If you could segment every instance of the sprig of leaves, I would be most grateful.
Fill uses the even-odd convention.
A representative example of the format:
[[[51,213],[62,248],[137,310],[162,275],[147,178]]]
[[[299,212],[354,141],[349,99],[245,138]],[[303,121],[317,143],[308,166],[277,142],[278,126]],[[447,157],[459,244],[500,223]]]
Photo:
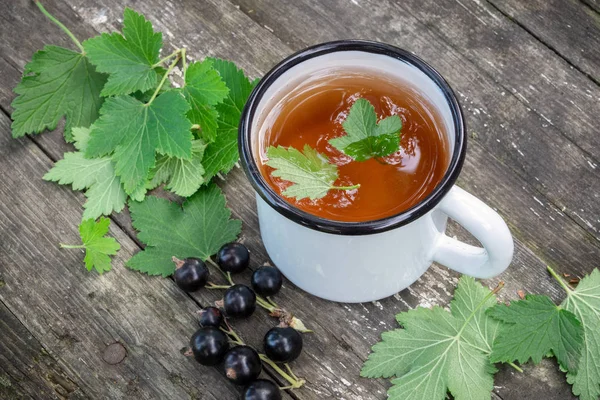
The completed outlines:
[[[346,119],[342,125],[347,135],[336,138],[330,139],[329,143],[336,148],[358,161],[364,161],[375,157],[384,157],[390,155],[399,150],[400,146],[400,131],[402,127],[402,122],[399,116],[396,115],[387,117],[378,122],[374,106],[367,99],[359,98],[352,106]]]
[[[102,217],[97,223],[92,219],[84,220],[79,227],[80,236],[82,241],[82,245],[72,245],[60,244],[61,248],[78,249],[85,249],[85,256],[84,260],[86,268],[90,271],[94,269],[100,274],[111,269],[111,263],[110,256],[115,255],[120,248],[120,246],[114,238],[110,237],[105,237],[109,231],[110,219]]]
[[[334,183],[339,178],[337,165],[330,162],[328,158],[308,145],[305,145],[302,152],[292,147],[287,148],[280,146],[270,146],[267,150],[268,161],[266,163],[269,167],[273,168],[271,175],[293,183],[281,193],[287,197],[291,197],[300,200],[306,198],[313,200],[324,197],[331,190],[353,190],[359,188],[360,184],[349,186],[335,186]]]
[[[382,341],[373,347],[373,352],[365,363],[360,375],[372,378],[397,376],[392,381],[393,386],[388,391],[389,399],[401,399],[444,400],[449,391],[457,400],[469,399],[476,400],[489,398],[493,387],[493,374],[497,371],[489,359],[492,344],[498,332],[498,323],[486,315],[485,311],[496,303],[495,293],[479,284],[472,278],[463,276],[459,281],[449,313],[437,305],[430,309],[421,308],[398,314],[396,321],[405,328],[383,333]]]
[[[103,34],[80,43],[68,29],[53,17],[38,3],[40,9],[70,36],[81,52],[51,46],[35,54],[32,62],[27,65],[23,81],[15,90],[19,95],[14,102],[13,136],[55,128],[62,115],[67,115],[66,139],[73,140],[72,131],[82,133],[82,138],[75,143],[80,152],[70,152],[46,175],[46,179],[73,185],[74,190],[86,190],[85,219],[122,211],[129,196],[138,202],[144,199],[146,191],[163,183],[166,189],[185,197],[192,195],[216,174],[228,172],[238,160],[237,141],[237,128],[243,106],[254,85],[232,62],[208,58],[201,62],[182,63],[184,79],[181,89],[169,86],[169,73],[185,55],[185,49],[179,49],[159,61],[162,37],[142,15],[127,8],[124,13],[123,33]],[[171,62],[168,69],[163,68],[164,62]]]
[[[72,185],[73,190],[84,190],[87,198],[81,228],[86,230],[91,222],[100,216],[122,211],[130,198],[132,204],[144,201],[147,191],[161,185],[183,197],[192,196],[215,175],[229,172],[238,160],[237,129],[243,107],[256,82],[252,82],[231,62],[209,58],[199,62],[187,62],[184,47],[159,60],[163,34],[154,31],[151,22],[131,9],[125,8],[122,33],[101,34],[82,43],[61,23],[36,2],[41,11],[73,40],[79,52],[50,45],[35,54],[26,68],[22,81],[15,90],[18,95],[13,104],[13,135],[17,137],[54,128],[63,116],[67,117],[65,139],[73,142],[78,151],[68,152],[43,178],[47,180]],[[179,88],[170,82],[170,74],[180,63],[184,79]],[[231,230],[225,230],[224,236],[233,239]]]
[[[360,374],[367,377],[396,377],[389,392],[389,399],[444,399],[448,390],[456,400],[489,398],[493,384],[492,377],[496,370],[492,363],[507,362],[522,372],[512,361],[537,363],[544,357],[556,356],[561,369],[567,373],[567,381],[573,385],[573,393],[583,400],[598,400],[600,393],[600,365],[596,362],[600,357],[600,272],[596,269],[580,281],[576,289],[572,288],[548,266],[548,270],[567,293],[567,298],[557,307],[548,296],[530,295],[509,305],[497,304],[490,292],[471,278],[461,277],[449,313],[436,306],[431,309],[420,308],[396,315],[403,328],[382,334],[382,342],[375,345]]]

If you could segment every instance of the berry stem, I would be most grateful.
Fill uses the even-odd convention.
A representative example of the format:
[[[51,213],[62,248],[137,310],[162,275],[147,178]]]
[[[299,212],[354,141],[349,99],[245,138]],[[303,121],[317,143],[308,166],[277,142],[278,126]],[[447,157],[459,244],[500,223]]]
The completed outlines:
[[[271,360],[264,354],[259,353],[259,356],[262,361],[270,366],[274,370],[283,378],[290,383],[290,389],[295,389],[299,388],[304,385],[305,381],[302,379],[296,379],[288,374],[279,367],[276,363]]]
[[[259,354],[261,361],[267,364],[277,372],[281,377],[287,381],[291,385],[281,389],[283,390],[288,389],[295,389],[299,388],[305,384],[305,380],[298,378],[292,371],[288,364],[285,364],[287,371],[288,369],[289,374],[283,370],[274,362],[264,354],[260,353]],[[245,345],[244,341],[241,338],[233,329],[226,318],[223,323],[227,326],[227,330],[221,327],[220,329],[229,336],[233,343],[240,345]]]
[[[267,300],[269,304],[270,304],[274,307],[276,308],[280,308],[279,307],[268,295],[265,299]]]
[[[169,67],[165,73],[159,84],[156,89],[149,101],[145,104],[145,106],[149,106],[154,100],[157,96],[160,91],[168,78],[169,75],[173,69],[174,69],[180,58],[180,53],[178,52],[174,60]]]
[[[288,363],[286,363],[283,365],[287,368],[286,369],[290,376],[292,376],[295,380],[299,380],[300,379],[296,376],[291,368]]]
[[[216,285],[210,282],[209,282],[207,286],[205,286],[206,288],[211,290],[224,289],[228,289],[232,286],[228,285]]]
[[[165,57],[161,59],[156,63],[151,66],[151,68],[155,68],[162,65],[165,62],[171,59],[181,53],[182,49],[176,49],[174,52]]]
[[[285,313],[286,311],[278,306],[274,301],[267,297],[266,299],[260,295],[256,294],[256,302],[259,306],[272,313],[276,312]],[[229,272],[226,272],[221,269],[218,264],[209,257],[206,261],[219,271],[227,280],[230,286],[224,285],[217,285],[209,283],[208,289],[227,289],[235,284]],[[311,332],[313,331],[307,330],[299,330],[302,332]]]
[[[82,249],[86,247],[85,245],[69,245],[60,243],[60,248],[73,249]]]
[[[82,55],[85,55],[85,50],[81,43],[68,28],[46,10],[41,3],[41,2],[36,0],[35,2],[37,6],[44,15],[54,23],[69,36],[69,37],[80,50]]]
[[[209,257],[206,261],[210,263],[213,266],[219,271],[220,271],[228,282],[229,284],[233,286],[235,284],[232,279],[231,275],[228,271],[227,273],[221,269],[217,263],[215,262]]]
[[[261,306],[263,308],[271,312],[275,311],[278,308],[273,306],[268,302],[261,296],[257,294],[256,297],[257,304]]]
[[[552,276],[569,295],[573,290],[564,279],[559,276],[550,266],[546,266],[548,271]]]

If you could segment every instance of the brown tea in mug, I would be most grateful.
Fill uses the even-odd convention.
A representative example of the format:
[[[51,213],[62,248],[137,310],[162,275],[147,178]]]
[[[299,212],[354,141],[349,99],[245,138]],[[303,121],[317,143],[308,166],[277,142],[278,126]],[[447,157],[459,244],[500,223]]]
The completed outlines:
[[[329,158],[330,162],[338,165],[339,179],[335,182],[336,186],[360,184],[360,188],[351,190],[330,190],[325,197],[313,201],[307,198],[300,200],[283,196],[282,191],[292,183],[271,176],[272,168],[266,165],[267,154],[261,154],[261,173],[271,187],[289,203],[306,212],[330,220],[353,222],[376,220],[402,213],[422,201],[441,181],[448,167],[451,152],[443,119],[436,108],[410,84],[371,74],[367,71],[345,71],[313,80],[291,91],[276,105],[269,116],[265,133],[265,151],[268,146],[294,147],[300,151],[307,144]],[[346,134],[342,125],[355,101],[363,97],[374,106],[378,120],[397,114],[402,120],[400,150],[390,156],[358,162],[332,146],[328,141]]]

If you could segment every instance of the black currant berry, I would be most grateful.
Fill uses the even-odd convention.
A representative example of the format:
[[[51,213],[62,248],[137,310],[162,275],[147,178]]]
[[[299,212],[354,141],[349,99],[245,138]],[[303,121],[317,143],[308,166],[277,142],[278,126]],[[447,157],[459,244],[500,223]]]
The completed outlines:
[[[208,307],[201,310],[199,321],[199,325],[202,327],[207,327],[209,326],[219,328],[223,321],[223,316],[221,312],[218,308],[214,307]]]
[[[248,346],[237,346],[227,352],[224,359],[224,371],[227,378],[232,382],[239,385],[246,385],[257,379],[261,372],[262,368],[262,364],[258,354],[255,350]]]
[[[217,254],[217,261],[221,269],[227,272],[233,273],[233,274],[241,272],[249,266],[250,254],[247,248],[242,244],[237,242],[233,242],[223,245]]]
[[[281,400],[282,398],[280,390],[278,386],[272,382],[268,380],[259,379],[255,381],[245,388],[243,395],[242,400]]]
[[[301,334],[293,328],[289,327],[275,327],[268,331],[264,338],[264,347],[266,355],[272,360],[276,362],[282,362],[286,363],[295,360],[300,354],[303,347],[303,340]]]
[[[281,289],[283,281],[283,277],[281,273],[277,268],[270,266],[265,266],[254,271],[251,280],[252,287],[256,293],[265,297],[275,295]]]
[[[221,362],[226,353],[229,348],[229,342],[227,336],[217,328],[213,327],[202,327],[192,336],[190,345],[195,359],[202,365],[212,366]]]
[[[203,261],[197,258],[186,258],[176,270],[174,274],[174,279],[177,285],[183,290],[187,292],[193,292],[205,286],[209,277],[209,270]]]
[[[229,288],[225,293],[223,301],[225,312],[228,317],[237,318],[245,318],[250,316],[256,310],[256,295],[248,286],[237,284]]]

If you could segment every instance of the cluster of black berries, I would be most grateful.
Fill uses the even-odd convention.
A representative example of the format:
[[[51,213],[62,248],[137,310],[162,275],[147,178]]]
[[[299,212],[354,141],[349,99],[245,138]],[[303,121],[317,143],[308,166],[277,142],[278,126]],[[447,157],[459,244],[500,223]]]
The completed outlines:
[[[295,328],[278,326],[271,329],[266,333],[263,343],[265,355],[261,355],[253,348],[244,344],[231,327],[227,319],[246,318],[254,313],[257,303],[257,295],[262,296],[261,301],[276,294],[281,289],[283,278],[279,270],[271,266],[264,266],[254,271],[251,280],[252,288],[241,284],[233,284],[227,288],[222,301],[222,309],[215,307],[208,307],[201,310],[199,322],[200,327],[191,338],[191,348],[194,357],[201,365],[212,366],[222,364],[226,378],[235,384],[246,386],[241,399],[248,400],[281,400],[281,392],[279,386],[269,380],[257,379],[262,370],[262,359],[268,358],[271,363],[287,363],[296,359],[302,351],[303,343],[301,334]],[[209,270],[204,262],[197,258],[188,258],[179,262],[174,278],[178,286],[185,291],[192,292],[204,287],[208,283]],[[249,251],[243,244],[235,242],[224,245],[217,254],[217,264],[222,271],[229,274],[235,274],[243,271],[248,267],[250,259]]]

